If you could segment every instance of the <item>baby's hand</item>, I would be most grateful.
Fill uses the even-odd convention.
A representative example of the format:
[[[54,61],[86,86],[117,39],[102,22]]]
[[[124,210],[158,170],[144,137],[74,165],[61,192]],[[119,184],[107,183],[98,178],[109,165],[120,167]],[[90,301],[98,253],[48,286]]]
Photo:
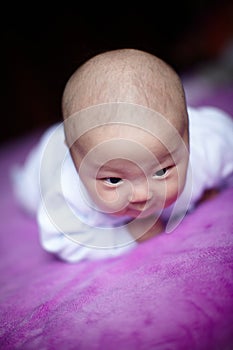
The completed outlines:
[[[149,217],[142,219],[137,219],[128,224],[128,229],[130,233],[135,239],[136,241],[140,243],[153,237],[159,234],[164,231],[164,226],[161,220],[162,219],[157,219],[153,216],[149,216]]]
[[[202,196],[197,203],[197,205],[198,205],[206,201],[214,198],[219,194],[220,190],[216,188],[211,188],[213,189],[206,190],[203,194]]]

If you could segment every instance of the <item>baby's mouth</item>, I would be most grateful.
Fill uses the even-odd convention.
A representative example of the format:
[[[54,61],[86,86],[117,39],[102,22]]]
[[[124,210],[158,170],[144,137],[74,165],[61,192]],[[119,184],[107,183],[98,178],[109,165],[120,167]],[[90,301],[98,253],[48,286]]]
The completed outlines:
[[[135,206],[131,206],[127,208],[127,213],[132,216],[135,217],[139,216],[140,214],[140,218],[142,215],[143,217],[148,215],[153,211],[151,207],[152,206],[149,206],[145,204],[146,205]]]
[[[148,201],[140,203],[133,203],[129,204],[128,209],[133,211],[142,212],[146,211],[151,208],[151,203]]]

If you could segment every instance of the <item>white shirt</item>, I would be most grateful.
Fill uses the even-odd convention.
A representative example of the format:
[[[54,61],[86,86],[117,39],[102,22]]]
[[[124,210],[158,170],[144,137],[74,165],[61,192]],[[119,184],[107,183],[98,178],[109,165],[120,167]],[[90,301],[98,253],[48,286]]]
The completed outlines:
[[[99,211],[91,205],[88,196],[76,170],[65,142],[63,124],[56,124],[49,128],[42,137],[39,143],[30,153],[23,167],[14,169],[13,176],[14,189],[17,197],[26,210],[36,214],[42,246],[48,251],[56,254],[65,261],[76,262],[85,259],[96,259],[117,256],[130,250],[137,245],[126,229],[125,225],[129,218],[125,217],[121,218],[110,216]],[[192,108],[188,107],[189,118],[190,158],[186,184],[184,190],[176,203],[164,210],[163,215],[167,222],[166,232],[171,232],[179,223],[187,211],[193,208],[206,189],[217,188],[232,185],[233,171],[233,119],[221,110],[210,107]]]

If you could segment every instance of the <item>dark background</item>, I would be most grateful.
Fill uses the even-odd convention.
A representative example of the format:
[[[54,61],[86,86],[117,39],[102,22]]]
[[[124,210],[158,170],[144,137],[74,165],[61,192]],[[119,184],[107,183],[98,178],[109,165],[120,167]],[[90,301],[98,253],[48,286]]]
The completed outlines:
[[[42,6],[35,3],[24,5],[6,4],[6,9],[1,11],[2,23],[1,57],[3,61],[2,65],[2,90],[0,139],[1,143],[26,134],[38,128],[43,128],[61,119],[61,97],[66,82],[77,67],[87,59],[98,53],[112,49],[131,47],[148,51],[164,59],[176,69],[178,73],[190,69],[201,62],[207,62],[217,56],[233,36],[233,2],[226,0],[217,1],[213,0],[207,1],[187,0],[187,2],[177,0],[176,2],[156,2],[127,5],[119,2],[110,2],[106,5],[101,7],[88,2],[86,6],[78,4],[50,4]]]

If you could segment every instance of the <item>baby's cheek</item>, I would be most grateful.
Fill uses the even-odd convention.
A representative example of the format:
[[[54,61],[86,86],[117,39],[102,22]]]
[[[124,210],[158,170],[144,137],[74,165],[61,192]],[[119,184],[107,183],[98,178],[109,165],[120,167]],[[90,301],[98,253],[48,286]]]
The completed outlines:
[[[117,189],[104,190],[100,187],[98,188],[97,189],[97,194],[96,192],[99,201],[103,201],[102,202],[112,204],[117,202],[119,198],[119,196],[117,190]]]
[[[184,166],[180,167],[179,166],[174,169],[173,170],[172,176],[166,181],[166,196],[165,205],[166,207],[174,203],[183,191],[185,185],[186,173],[186,169]]]
[[[165,207],[166,207],[174,203],[177,199],[179,195],[179,185],[177,180],[176,178],[172,180],[174,181],[169,181],[166,183],[165,190]]]
[[[97,199],[95,203],[99,208],[101,210],[107,213],[113,214],[121,212],[123,210],[127,207],[128,203],[126,191],[122,191],[121,188],[102,189],[100,186],[97,190],[98,194]]]
[[[174,187],[170,187],[167,192],[165,203],[165,207],[166,207],[172,204],[177,200],[178,196],[179,195],[178,190],[176,186],[172,186]]]

